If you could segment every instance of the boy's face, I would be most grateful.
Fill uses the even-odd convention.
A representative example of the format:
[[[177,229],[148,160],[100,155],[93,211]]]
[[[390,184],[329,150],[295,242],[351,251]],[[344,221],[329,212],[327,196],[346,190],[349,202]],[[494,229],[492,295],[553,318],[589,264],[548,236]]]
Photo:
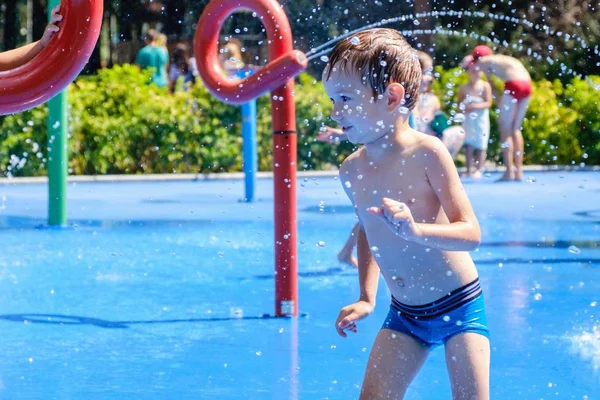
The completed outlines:
[[[334,67],[328,80],[327,78],[328,66],[323,73],[323,80],[324,86],[333,104],[331,118],[337,122],[352,143],[368,144],[380,138],[393,129],[395,118],[388,105],[387,93],[383,94],[382,98],[374,99],[371,87],[363,83],[358,73],[349,73]]]

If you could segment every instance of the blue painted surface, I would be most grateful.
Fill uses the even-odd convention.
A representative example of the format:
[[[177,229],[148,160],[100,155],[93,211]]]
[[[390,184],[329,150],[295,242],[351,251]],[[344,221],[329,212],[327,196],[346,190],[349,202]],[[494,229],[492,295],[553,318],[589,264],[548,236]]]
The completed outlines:
[[[254,201],[256,181],[256,174],[258,170],[258,157],[256,101],[254,100],[241,105],[242,121],[243,149],[243,165],[245,184],[245,201],[250,202]]]
[[[336,178],[299,179],[299,270],[300,310],[309,316],[297,319],[260,318],[274,310],[272,180],[257,179],[257,192],[261,194],[254,203],[238,202],[244,181],[128,183],[80,183],[68,185],[70,229],[54,230],[44,228],[47,203],[45,185],[0,186],[0,238],[4,247],[0,261],[0,398],[105,399],[356,399],[371,345],[388,309],[389,294],[382,283],[375,313],[359,325],[359,334],[342,340],[332,326],[340,308],[358,297],[356,271],[339,266],[334,259],[355,219]],[[474,253],[486,298],[492,341],[492,399],[600,399],[600,177],[598,173],[529,173],[530,183],[492,184],[494,176],[465,184],[483,229],[483,245]],[[450,399],[450,390],[441,348],[435,350],[407,394],[407,399]]]

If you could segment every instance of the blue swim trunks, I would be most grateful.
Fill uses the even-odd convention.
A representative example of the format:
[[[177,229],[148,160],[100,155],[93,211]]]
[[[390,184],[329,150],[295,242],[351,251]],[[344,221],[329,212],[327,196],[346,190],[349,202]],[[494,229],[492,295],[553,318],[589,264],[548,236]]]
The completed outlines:
[[[431,347],[444,344],[454,335],[465,332],[474,332],[489,338],[489,331],[486,318],[483,293],[478,278],[470,283],[449,293],[445,296],[431,303],[416,306],[403,304],[393,297],[389,313],[382,327],[403,333],[415,338],[426,346]]]

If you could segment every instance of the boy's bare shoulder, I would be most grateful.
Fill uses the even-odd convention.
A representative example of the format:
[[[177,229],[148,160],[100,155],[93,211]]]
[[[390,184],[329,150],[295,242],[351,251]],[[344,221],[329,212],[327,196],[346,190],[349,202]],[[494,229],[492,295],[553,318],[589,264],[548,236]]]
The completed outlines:
[[[363,148],[360,148],[348,156],[342,163],[339,170],[340,174],[344,172],[346,172],[355,168],[356,164],[358,163],[360,159],[362,154]]]
[[[414,154],[422,156],[424,157],[418,157],[426,162],[431,157],[435,158],[439,158],[440,152],[448,151],[444,145],[441,140],[434,136],[421,133],[419,135],[415,137],[415,145],[413,148]]]

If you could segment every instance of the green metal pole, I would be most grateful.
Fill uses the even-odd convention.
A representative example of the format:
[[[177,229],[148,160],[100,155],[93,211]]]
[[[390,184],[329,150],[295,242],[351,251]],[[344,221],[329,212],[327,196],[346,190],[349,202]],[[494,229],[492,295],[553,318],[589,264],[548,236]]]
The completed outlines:
[[[67,148],[68,132],[67,109],[67,88],[48,102],[48,164],[49,197],[48,210],[48,225],[53,226],[66,225],[67,221],[66,210],[66,194],[68,161]],[[60,0],[48,0],[48,15],[50,19],[52,7],[60,4]]]

